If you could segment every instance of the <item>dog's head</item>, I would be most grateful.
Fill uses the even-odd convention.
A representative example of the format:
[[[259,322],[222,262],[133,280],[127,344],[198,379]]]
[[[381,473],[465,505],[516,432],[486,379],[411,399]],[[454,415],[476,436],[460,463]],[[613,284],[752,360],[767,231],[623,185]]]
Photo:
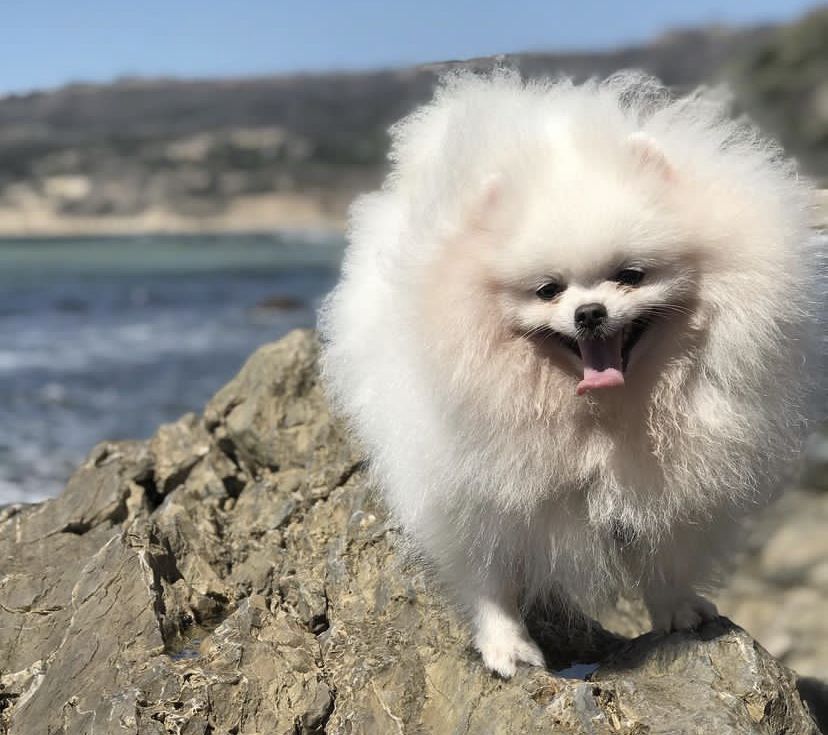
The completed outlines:
[[[653,373],[677,348],[677,344],[691,331],[700,277],[698,263],[702,256],[673,210],[676,174],[654,141],[636,135],[619,142],[616,150],[594,160],[570,160],[566,167],[555,166],[555,150],[550,152],[550,161],[534,160],[535,167],[517,166],[486,181],[467,221],[462,245],[447,249],[456,257],[474,261],[476,268],[450,269],[441,287],[453,291],[466,288],[466,298],[476,305],[479,321],[510,340],[529,342],[541,357],[556,367],[579,395],[590,391],[623,387],[628,376],[640,372]]]

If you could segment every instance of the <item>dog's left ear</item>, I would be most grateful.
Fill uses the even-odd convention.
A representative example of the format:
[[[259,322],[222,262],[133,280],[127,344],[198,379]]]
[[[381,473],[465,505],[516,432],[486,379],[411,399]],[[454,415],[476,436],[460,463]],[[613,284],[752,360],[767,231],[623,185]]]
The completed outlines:
[[[673,181],[676,177],[675,170],[660,147],[653,138],[642,132],[631,133],[627,139],[627,145],[638,163],[642,168],[650,170],[659,175],[666,181]]]

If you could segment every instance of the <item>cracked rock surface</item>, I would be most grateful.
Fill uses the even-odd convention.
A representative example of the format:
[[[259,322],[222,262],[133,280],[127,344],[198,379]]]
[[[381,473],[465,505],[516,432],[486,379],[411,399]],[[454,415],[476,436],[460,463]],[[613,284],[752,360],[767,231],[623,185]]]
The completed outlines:
[[[695,633],[662,637],[648,635],[625,641],[598,628],[579,627],[564,635],[552,620],[533,624],[553,669],[600,659],[600,667],[586,680],[562,678],[551,671],[524,669],[510,682],[486,674],[459,619],[445,603],[426,569],[396,552],[398,535],[368,486],[360,457],[328,412],[315,373],[316,346],[312,333],[298,332],[257,351],[237,377],[214,397],[201,417],[190,415],[162,428],[147,442],[107,443],[96,447],[59,497],[36,506],[9,506],[0,513],[0,733],[19,735],[117,733],[164,735],[336,733],[793,733],[819,732],[797,690],[797,677],[736,626],[722,619]]]

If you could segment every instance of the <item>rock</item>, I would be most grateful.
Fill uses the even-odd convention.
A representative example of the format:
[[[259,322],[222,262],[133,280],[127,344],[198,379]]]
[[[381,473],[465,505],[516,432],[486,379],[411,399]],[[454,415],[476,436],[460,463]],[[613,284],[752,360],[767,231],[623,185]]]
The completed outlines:
[[[147,734],[344,733],[818,733],[797,691],[797,678],[741,629],[723,618],[691,634],[622,639],[593,624],[534,618],[531,627],[546,651],[551,670],[524,669],[510,682],[489,675],[470,646],[467,631],[442,596],[426,567],[398,552],[400,536],[369,487],[359,453],[327,411],[315,372],[316,346],[310,333],[297,332],[256,352],[235,379],[212,399],[202,418],[190,415],[161,429],[149,442],[108,443],[95,448],[60,497],[36,506],[12,506],[0,511],[0,731],[9,735],[115,733]],[[800,687],[824,717],[825,686],[810,679]],[[593,671],[587,680],[563,678],[553,670],[595,661],[601,665],[569,669],[569,673]]]
[[[786,492],[780,500],[766,510],[755,525],[745,557],[716,601],[721,611],[738,621],[776,657],[803,675],[824,677],[828,666],[828,619],[824,614],[828,601],[828,548],[825,529],[828,525],[828,493],[793,489]]]

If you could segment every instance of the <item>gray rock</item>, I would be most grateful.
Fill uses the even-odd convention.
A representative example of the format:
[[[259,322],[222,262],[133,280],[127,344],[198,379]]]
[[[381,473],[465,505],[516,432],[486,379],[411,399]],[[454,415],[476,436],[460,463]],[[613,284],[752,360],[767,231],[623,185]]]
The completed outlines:
[[[9,735],[116,733],[167,735],[270,733],[817,733],[817,729],[798,693],[796,676],[740,629],[723,618],[695,633],[662,637],[647,635],[626,641],[586,621],[533,620],[532,628],[547,654],[550,670],[524,669],[510,682],[491,677],[469,645],[468,634],[423,565],[397,552],[399,537],[367,483],[359,454],[327,411],[315,372],[316,347],[312,334],[297,332],[255,354],[238,376],[209,403],[203,418],[188,415],[144,443],[105,444],[95,449],[60,497],[37,506],[13,506],[0,512],[0,731]],[[562,678],[554,670],[589,661],[601,661],[588,680]],[[802,688],[817,703],[825,691],[815,679]]]
[[[825,678],[828,668],[828,617],[824,614],[828,604],[828,547],[826,543],[828,523],[828,494],[823,492],[791,489],[761,515],[752,532],[747,552],[717,600],[720,611],[730,616],[754,636],[776,657],[802,675]]]

